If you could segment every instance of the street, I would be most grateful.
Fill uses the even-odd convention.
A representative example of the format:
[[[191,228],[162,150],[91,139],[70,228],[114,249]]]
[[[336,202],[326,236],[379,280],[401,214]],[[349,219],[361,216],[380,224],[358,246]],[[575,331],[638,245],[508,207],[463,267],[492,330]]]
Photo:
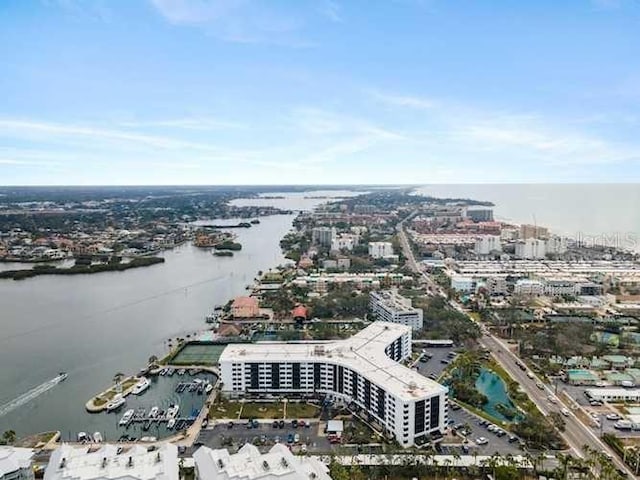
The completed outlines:
[[[547,385],[542,390],[535,385],[539,380],[536,376],[532,379],[516,365],[516,361],[523,363],[502,341],[483,329],[483,334],[480,340],[481,344],[493,353],[496,360],[514,380],[518,382],[523,390],[536,405],[543,414],[547,415],[552,411],[558,411],[562,408],[562,404]],[[614,464],[620,469],[633,476],[629,469],[608,446],[604,444],[590,428],[584,424],[572,412],[565,418],[566,428],[562,436],[577,456],[584,457],[584,447],[586,446],[598,452],[607,452],[612,455]],[[429,276],[421,270],[410,247],[403,224],[415,214],[411,214],[397,225],[397,230],[401,245],[409,267],[423,278],[431,291],[435,294],[444,295],[440,287],[431,280]],[[451,306],[462,313],[466,313],[462,307],[453,301],[448,301]],[[548,400],[549,395],[555,399],[555,405]]]

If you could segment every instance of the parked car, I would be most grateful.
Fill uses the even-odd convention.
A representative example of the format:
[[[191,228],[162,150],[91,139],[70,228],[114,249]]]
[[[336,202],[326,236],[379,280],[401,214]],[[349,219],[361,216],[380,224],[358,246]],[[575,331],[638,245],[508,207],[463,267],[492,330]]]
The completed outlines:
[[[294,443],[299,443],[300,441],[300,435],[296,433],[294,436]]]
[[[292,444],[294,441],[294,437],[293,433],[289,433],[287,436],[287,442],[288,444]]]
[[[302,444],[300,448],[300,452],[303,453],[303,454],[307,452],[307,446],[306,444]]]
[[[299,420],[298,422],[298,426],[301,427],[301,428],[306,426],[306,422],[303,420]]]
[[[619,414],[615,413],[610,413],[606,415],[606,419],[608,420],[615,421],[619,420],[622,418]]]
[[[232,429],[234,427],[234,423],[233,421],[229,421],[227,425],[228,430],[229,429]]]
[[[478,437],[476,440],[476,444],[481,445],[483,445],[488,444],[488,440],[484,437]]]
[[[280,429],[281,427],[281,429],[285,427],[285,423],[284,420],[280,420],[278,423]]]
[[[298,420],[294,419],[295,420],[292,420],[291,424],[293,428],[297,428],[298,426]]]
[[[272,427],[277,429],[278,427],[279,429],[279,422],[276,420],[274,420],[272,424]]]

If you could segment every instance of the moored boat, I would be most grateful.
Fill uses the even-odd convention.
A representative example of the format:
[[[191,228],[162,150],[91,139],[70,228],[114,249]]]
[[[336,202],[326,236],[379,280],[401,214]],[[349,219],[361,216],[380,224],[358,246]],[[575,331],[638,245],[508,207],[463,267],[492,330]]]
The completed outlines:
[[[133,409],[128,409],[124,414],[122,418],[120,419],[119,424],[121,426],[125,426],[129,424],[132,420],[134,416],[135,412]]]
[[[93,433],[93,441],[96,443],[101,443],[103,442],[103,438],[101,432],[97,431]]]
[[[119,394],[115,395],[111,401],[107,403],[106,408],[107,412],[110,412],[118,410],[121,407],[126,403],[126,400],[122,395]]]
[[[159,407],[155,406],[150,409],[148,416],[150,418],[156,418],[158,415],[159,411]]]
[[[134,387],[132,391],[133,394],[138,395],[142,394],[145,391],[149,388],[151,384],[150,380],[145,377],[143,377]]]

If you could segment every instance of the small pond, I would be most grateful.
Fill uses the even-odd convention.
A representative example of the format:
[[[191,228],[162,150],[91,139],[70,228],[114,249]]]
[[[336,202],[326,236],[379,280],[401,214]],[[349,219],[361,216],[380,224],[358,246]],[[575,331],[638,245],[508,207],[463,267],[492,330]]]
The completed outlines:
[[[501,378],[496,374],[490,370],[483,368],[480,373],[475,384],[477,391],[483,394],[488,398],[488,402],[483,406],[482,410],[493,417],[500,420],[510,422],[517,421],[520,416],[514,404],[509,397],[507,393],[507,387]],[[513,410],[517,415],[513,418],[509,418],[505,413],[505,406],[507,410]]]

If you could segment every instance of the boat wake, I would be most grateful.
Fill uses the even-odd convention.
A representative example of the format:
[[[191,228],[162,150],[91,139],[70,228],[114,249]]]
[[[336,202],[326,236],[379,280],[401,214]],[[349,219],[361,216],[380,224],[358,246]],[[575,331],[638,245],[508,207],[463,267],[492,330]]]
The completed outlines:
[[[55,377],[39,385],[8,402],[0,406],[0,417],[5,415],[38,397],[57,385],[59,383],[66,379],[67,375],[62,373]]]

